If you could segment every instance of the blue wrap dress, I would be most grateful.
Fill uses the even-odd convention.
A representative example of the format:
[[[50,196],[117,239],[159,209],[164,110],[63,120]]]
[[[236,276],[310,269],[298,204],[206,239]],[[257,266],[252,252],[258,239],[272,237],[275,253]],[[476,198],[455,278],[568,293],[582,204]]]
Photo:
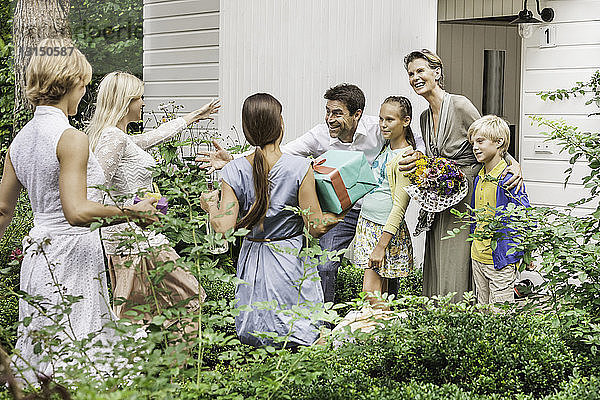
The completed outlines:
[[[307,307],[323,302],[323,294],[316,267],[306,265],[296,254],[301,250],[304,242],[303,230],[304,222],[302,217],[290,210],[285,210],[286,206],[299,207],[298,196],[300,186],[310,167],[310,161],[304,158],[287,154],[283,154],[269,172],[270,192],[270,202],[262,228],[256,225],[243,240],[237,265],[237,277],[246,282],[237,286],[235,293],[238,307],[244,305],[252,305],[252,311],[242,311],[236,318],[235,322],[237,334],[242,342],[253,346],[273,345],[272,340],[252,334],[256,332],[273,332],[280,336],[289,335],[288,346],[311,345],[318,337],[318,324],[281,311],[296,305]],[[221,177],[234,191],[239,203],[239,218],[247,214],[255,199],[252,166],[245,156],[229,162],[221,171]],[[276,302],[275,310],[253,305],[258,302]],[[299,280],[304,276],[309,276],[302,283],[299,288]]]

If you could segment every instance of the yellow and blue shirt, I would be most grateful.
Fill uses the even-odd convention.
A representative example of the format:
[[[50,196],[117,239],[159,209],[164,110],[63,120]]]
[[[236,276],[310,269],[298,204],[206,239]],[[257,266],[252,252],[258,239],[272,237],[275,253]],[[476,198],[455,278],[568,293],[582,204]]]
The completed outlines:
[[[502,160],[487,174],[483,166],[478,175],[479,179],[478,183],[474,190],[475,208],[478,209],[487,206],[494,209],[496,208],[496,198],[497,180],[508,164],[503,160]],[[491,239],[486,239],[482,240],[473,240],[471,248],[471,258],[485,264],[493,264],[492,253],[490,245]],[[483,178],[487,177],[492,179],[492,181]],[[480,228],[479,224],[476,229]]]
[[[524,188],[517,192],[515,188],[508,190],[505,183],[512,177],[512,174],[508,174],[503,178],[499,178],[501,174],[507,166],[505,161],[501,160],[499,164],[487,175],[483,168],[474,180],[474,188],[470,206],[475,209],[482,208],[487,205],[495,210],[496,214],[510,203],[512,203],[518,206],[530,207],[529,201]],[[498,231],[503,235],[497,242],[496,248],[493,251],[490,246],[490,240],[480,241],[473,241],[471,249],[471,255],[473,259],[486,264],[493,264],[496,269],[501,269],[508,265],[518,263],[523,256],[523,252],[518,251],[511,254],[507,254],[508,250],[515,246],[514,236],[514,232],[503,223],[505,226]],[[483,228],[472,222],[471,227],[472,234],[477,229]],[[483,179],[487,176],[492,179]]]

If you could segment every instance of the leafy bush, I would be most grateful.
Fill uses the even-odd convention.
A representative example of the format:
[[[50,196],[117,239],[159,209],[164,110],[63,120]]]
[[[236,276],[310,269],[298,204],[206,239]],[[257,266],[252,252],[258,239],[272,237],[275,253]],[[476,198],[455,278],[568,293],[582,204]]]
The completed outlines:
[[[14,115],[14,107],[15,103],[14,96],[14,71],[12,33],[12,2],[3,2],[0,6],[0,34],[0,158],[3,162],[6,150],[12,139],[13,135],[14,129],[19,129],[24,125],[32,114],[27,110],[22,111],[18,115]]]
[[[398,283],[398,295],[421,296],[423,292],[423,272],[421,268],[415,268],[408,276],[403,278],[399,278]]]
[[[545,400],[575,400],[579,399],[584,400],[600,400],[600,378],[596,377],[575,377],[567,383],[563,385],[562,390],[553,395],[546,397]]]
[[[14,328],[18,318],[18,298],[14,293],[19,287],[19,277],[20,269],[17,261],[13,260],[16,250],[21,250],[23,237],[28,234],[33,225],[33,217],[27,194],[22,192],[19,198],[12,222],[6,230],[4,235],[0,241],[0,291],[3,295],[0,298],[0,345],[4,346],[14,343],[16,339],[16,332]]]
[[[439,386],[432,383],[423,383],[414,381],[407,383],[386,382],[380,380],[366,378],[370,385],[366,390],[356,391],[354,390],[351,396],[347,393],[341,392],[327,398],[330,399],[390,400],[445,400],[449,399],[458,400],[489,400],[512,399],[513,397],[508,396],[490,395],[480,395],[472,392],[466,391],[453,384],[446,384]],[[531,399],[531,396],[518,396],[517,399]]]
[[[350,341],[337,348],[318,346],[300,349],[295,352],[262,350],[270,356],[257,359],[247,358],[244,363],[214,368],[213,375],[205,375],[201,386],[190,392],[190,398],[299,399],[440,399],[451,398],[466,399],[537,398],[557,392],[571,375],[574,365],[572,352],[560,339],[559,335],[543,317],[487,314],[479,312],[463,304],[438,307],[431,302],[421,303],[404,299],[405,317],[388,323],[386,327],[370,334],[354,333]],[[569,393],[579,390],[574,383]]]
[[[344,303],[349,302],[357,298],[362,291],[364,270],[356,266],[344,258],[338,272],[338,276],[336,282],[335,303]],[[416,268],[406,277],[398,278],[398,295],[403,295],[420,296],[422,293],[423,282],[422,269]]]
[[[2,22],[0,29],[0,147],[5,148],[8,146],[12,131],[14,99],[14,72],[12,62],[12,52],[13,46],[11,42],[12,17],[12,8],[10,2],[3,2],[0,6],[0,19]]]
[[[12,400],[13,398],[10,393],[7,389],[0,389],[0,400]]]
[[[513,396],[507,395],[482,395],[464,390],[453,384],[436,385],[432,383],[423,383],[415,381],[406,383],[376,382],[367,390],[358,392],[353,390],[353,398],[347,393],[341,393],[339,397],[329,397],[321,400],[351,399],[356,400],[535,400],[534,396],[521,394]],[[537,399],[550,400],[600,400],[600,381],[596,378],[576,378],[563,385],[562,391]],[[92,389],[79,390],[74,394],[73,399],[98,400],[126,400],[140,398],[143,394],[152,397],[153,393],[139,391],[132,388],[125,388],[109,393],[98,392]],[[179,391],[174,394],[174,398],[182,399],[203,399],[207,398],[190,384],[184,383]],[[221,399],[240,399],[244,398],[233,393],[229,393],[214,397]],[[285,399],[289,396],[285,390],[272,395],[271,399]],[[0,400],[7,400],[11,399],[8,392],[0,392]],[[216,374],[215,378],[223,378]]]
[[[14,73],[12,65],[12,44],[3,42],[5,41],[0,36],[0,146],[3,150],[7,148],[12,137],[13,123],[14,91]],[[3,160],[5,150],[1,154]]]
[[[69,19],[72,36],[76,46],[84,53],[94,68],[96,74],[103,75],[116,70],[126,71],[140,77],[142,76],[143,2],[138,0],[126,0],[102,2],[87,0],[72,0],[69,15]]]
[[[353,398],[350,393],[370,390],[374,378],[378,383],[415,381],[438,385],[453,384],[464,390],[480,394],[505,394],[530,393],[537,396],[551,393],[570,375],[573,368],[573,354],[544,320],[530,316],[492,315],[475,312],[449,312],[442,309],[434,309],[427,311],[409,311],[407,317],[388,325],[387,329],[376,334],[365,336],[354,344],[348,344],[330,353],[324,353],[321,361],[329,366],[309,388],[298,389],[299,398]]]
[[[362,292],[364,270],[357,267],[346,259],[343,259],[340,267],[338,270],[338,274],[336,282],[335,297],[335,303],[344,303],[350,301],[359,297],[360,292]]]

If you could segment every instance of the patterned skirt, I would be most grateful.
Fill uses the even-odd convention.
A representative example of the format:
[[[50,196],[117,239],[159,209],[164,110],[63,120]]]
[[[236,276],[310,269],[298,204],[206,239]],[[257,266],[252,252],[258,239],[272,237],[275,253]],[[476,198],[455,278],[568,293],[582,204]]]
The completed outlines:
[[[391,239],[386,250],[383,265],[375,270],[381,277],[388,278],[392,278],[405,277],[412,271],[414,262],[411,236],[405,221],[402,221],[395,236]],[[367,269],[370,255],[376,246],[383,233],[384,226],[367,220],[361,216],[358,220],[355,239],[354,258],[355,264],[362,268]]]

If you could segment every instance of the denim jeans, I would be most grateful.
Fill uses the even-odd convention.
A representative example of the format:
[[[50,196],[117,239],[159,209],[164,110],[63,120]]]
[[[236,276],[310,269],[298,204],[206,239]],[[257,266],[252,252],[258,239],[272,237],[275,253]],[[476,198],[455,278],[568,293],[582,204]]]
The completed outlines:
[[[352,208],[346,215],[343,221],[339,223],[333,228],[320,238],[319,242],[322,249],[334,251],[345,249],[349,246],[355,234],[358,217],[360,213],[360,208]],[[335,287],[338,269],[342,261],[329,261],[324,264],[318,266],[319,273],[323,290],[325,302],[333,302],[335,294]]]

